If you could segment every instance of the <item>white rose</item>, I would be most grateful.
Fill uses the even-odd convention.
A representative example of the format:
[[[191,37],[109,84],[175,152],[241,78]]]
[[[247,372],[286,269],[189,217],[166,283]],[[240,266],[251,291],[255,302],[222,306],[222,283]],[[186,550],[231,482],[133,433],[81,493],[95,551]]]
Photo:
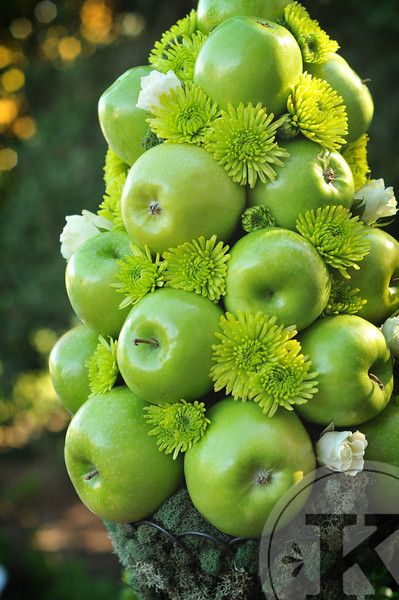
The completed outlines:
[[[141,89],[136,106],[141,109],[150,112],[154,106],[159,106],[161,95],[169,93],[172,89],[176,89],[182,86],[182,83],[173,71],[169,71],[166,75],[156,70],[154,70],[147,76],[141,78]]]
[[[387,319],[384,323],[381,328],[382,331],[393,356],[396,358],[399,358],[399,316],[395,316]]]
[[[66,216],[66,224],[60,236],[61,248],[61,254],[67,261],[80,245],[81,245],[87,240],[99,234],[101,229],[112,230],[112,222],[98,215],[84,209],[81,215]]]
[[[364,200],[365,204],[365,209],[361,219],[364,222],[369,225],[376,223],[380,219],[384,217],[395,216],[398,210],[393,188],[389,187],[385,189],[385,184],[383,179],[371,180],[355,194],[355,200]]]
[[[328,431],[321,436],[316,447],[316,452],[317,458],[320,464],[336,472],[344,472],[345,475],[354,476],[363,470],[364,464],[364,453],[368,443],[364,435],[358,431],[354,433],[347,431],[342,432]]]

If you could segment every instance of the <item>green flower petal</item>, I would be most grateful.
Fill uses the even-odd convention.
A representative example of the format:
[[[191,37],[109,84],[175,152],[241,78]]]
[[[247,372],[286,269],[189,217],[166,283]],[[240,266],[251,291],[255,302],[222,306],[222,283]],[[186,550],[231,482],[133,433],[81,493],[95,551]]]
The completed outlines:
[[[226,284],[227,262],[230,258],[228,253],[229,247],[224,245],[221,241],[217,242],[217,236],[215,235],[207,241],[203,236],[194,241],[185,243],[176,248],[165,252],[163,256],[167,264],[164,276],[165,282],[171,287],[195,293],[216,302],[226,293]]]
[[[89,384],[92,394],[103,394],[111,390],[114,386],[118,377],[119,373],[117,362],[117,343],[109,336],[109,344],[103,336],[99,336],[99,342],[96,349],[90,359],[85,363],[88,370]]]
[[[349,279],[348,268],[360,269],[357,263],[369,253],[369,243],[366,238],[367,229],[357,216],[353,217],[348,209],[341,206],[327,206],[327,207],[309,211],[299,217],[295,226],[300,234],[313,244],[326,263],[339,271],[344,278]]]
[[[228,173],[233,180],[242,185],[249,184],[252,189],[259,178],[263,182],[274,180],[277,175],[275,167],[284,165],[281,159],[288,156],[287,151],[281,148],[275,140],[277,130],[285,119],[273,122],[274,114],[268,115],[260,103],[255,108],[251,103],[246,106],[242,103],[236,108],[230,104],[226,111],[221,111],[221,117],[214,122],[213,129],[205,138],[205,148]]]
[[[246,209],[242,216],[242,226],[244,230],[249,233],[256,230],[262,229],[268,227],[272,227],[276,226],[276,221],[272,215],[271,211],[267,207],[258,205],[260,206],[254,206]]]
[[[371,172],[368,162],[368,156],[367,149],[369,138],[368,134],[364,134],[356,141],[348,144],[342,154],[350,167],[353,175],[355,186],[355,192],[359,191],[367,183],[368,177]]]
[[[367,302],[367,299],[362,299],[359,288],[352,288],[349,282],[339,274],[331,274],[331,293],[326,307],[323,312],[323,316],[328,316],[342,314],[346,314],[353,315],[358,313]]]
[[[199,31],[191,35],[182,34],[170,40],[166,45],[162,43],[154,48],[149,58],[149,61],[159,72],[166,73],[171,70],[184,82],[190,82],[193,80],[195,63],[199,53],[207,37],[207,36]]]
[[[210,422],[205,416],[206,410],[204,403],[195,402],[190,403],[183,400],[179,403],[169,404],[162,406],[153,405],[145,407],[147,423],[155,426],[148,435],[157,437],[157,443],[159,450],[167,454],[173,453],[173,459],[176,459],[179,453],[185,452],[203,437]]]

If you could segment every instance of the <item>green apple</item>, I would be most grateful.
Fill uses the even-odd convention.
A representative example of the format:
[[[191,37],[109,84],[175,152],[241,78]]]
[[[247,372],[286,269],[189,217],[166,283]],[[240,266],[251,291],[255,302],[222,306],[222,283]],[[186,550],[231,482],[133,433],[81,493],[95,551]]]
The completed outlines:
[[[287,111],[287,100],[292,87],[301,75],[303,66],[301,51],[295,39],[287,29],[275,23],[248,17],[234,17],[220,24],[206,40],[198,56],[195,67],[194,80],[212,98],[224,109],[230,103],[236,106],[241,102],[245,104],[251,102],[255,105],[260,102],[265,106],[268,112],[277,115]]]
[[[102,95],[99,101],[98,110],[100,125],[104,136],[109,145],[124,162],[131,165],[144,153],[142,142],[148,131],[148,124],[146,123],[147,113],[136,106],[141,88],[141,78],[148,76],[153,69],[151,66],[143,66],[130,69],[119,77]]]
[[[226,287],[227,291],[224,301],[226,309],[234,314],[239,311],[262,312],[270,316],[276,315],[279,322],[287,326],[295,325],[298,330],[303,329],[317,319],[326,306],[330,292],[330,278],[326,265],[312,245],[297,233],[285,229],[275,228],[267,228],[250,233],[239,240],[231,251],[228,265]]]
[[[105,394],[93,396],[83,405],[72,419],[67,432],[65,444],[65,458],[68,474],[82,502],[99,517],[116,522],[130,522],[143,519],[153,514],[165,500],[177,490],[181,482],[183,471],[182,459],[175,460],[159,451],[154,438],[147,435],[152,427],[145,422],[144,402],[140,400],[127,388],[117,388]]]
[[[201,236],[209,238],[214,234],[224,241],[228,241],[238,224],[245,205],[245,188],[233,182],[225,170],[204,149],[191,145],[163,144],[153,148],[144,154],[135,164],[130,171],[123,191],[121,207],[124,224],[129,234],[134,240],[143,245],[148,245],[153,252],[160,252]]]
[[[370,253],[361,261],[359,272],[352,269],[348,271],[351,276],[350,284],[354,288],[358,288],[362,297],[368,300],[358,314],[376,325],[380,325],[399,308],[399,243],[392,236],[378,228],[367,227],[368,231],[367,238],[370,243]]]
[[[398,443],[399,431],[399,397],[394,397],[385,409],[375,418],[362,425],[361,432],[365,435],[368,442],[365,458],[368,460],[387,463],[399,468],[399,447]]]
[[[65,407],[73,415],[88,398],[90,393],[88,371],[86,367],[86,363],[96,349],[98,341],[98,334],[94,331],[84,325],[80,325],[65,333],[57,342],[50,353],[49,362],[49,369],[53,385],[56,392]]]
[[[284,8],[289,4],[291,0],[199,0],[197,9],[198,13],[198,27],[203,33],[208,33],[224,21],[235,16],[250,16],[273,20],[282,18],[284,15]]]
[[[278,411],[272,418],[268,418],[254,402],[243,403],[226,399],[219,402],[207,412],[211,422],[203,438],[186,452],[184,463],[186,482],[191,499],[196,508],[210,523],[223,532],[233,536],[246,537],[260,537],[271,510],[284,493],[315,469],[315,459],[311,440],[300,420],[294,413],[283,410]],[[297,510],[303,507],[296,505]]]
[[[346,427],[360,424],[374,417],[382,411],[390,400],[393,388],[393,367],[391,355],[382,332],[372,324],[358,316],[350,315],[338,315],[317,321],[299,336],[304,354],[310,357],[314,370],[318,372],[319,390],[307,404],[296,408],[305,419],[313,422],[327,425],[333,422],[338,427]]]
[[[347,109],[349,133],[347,137],[347,142],[353,142],[360,138],[370,128],[374,113],[374,106],[372,97],[368,87],[364,84],[359,76],[349,65],[344,58],[335,53],[330,53],[326,62],[319,64],[307,64],[306,68],[309,73],[319,78],[327,81],[331,86],[343,99]]]
[[[117,262],[131,252],[129,236],[124,232],[115,232],[102,233],[84,242],[74,253],[68,262],[66,272],[66,289],[72,307],[82,322],[100,334],[116,337],[129,312],[128,307],[120,311],[119,307],[122,297],[111,285],[116,282],[119,269]]]
[[[219,321],[222,314],[222,309],[209,300],[193,293],[164,287],[145,297],[133,308],[122,329],[119,337],[117,358],[120,371],[128,387],[139,397],[146,401],[158,404],[172,403],[182,400],[195,400],[203,397],[213,388],[209,374],[212,363],[212,346],[217,340],[215,333],[219,328]]]
[[[352,172],[345,159],[337,152],[331,152],[324,150],[317,144],[308,140],[300,139],[284,144],[290,156],[284,161],[284,168],[278,168],[278,176],[274,181],[267,183],[259,182],[254,189],[248,191],[250,205],[261,205],[267,207],[273,216],[278,226],[295,230],[297,218],[308,210],[322,208],[328,205],[341,205],[349,209],[352,205],[355,192]]]

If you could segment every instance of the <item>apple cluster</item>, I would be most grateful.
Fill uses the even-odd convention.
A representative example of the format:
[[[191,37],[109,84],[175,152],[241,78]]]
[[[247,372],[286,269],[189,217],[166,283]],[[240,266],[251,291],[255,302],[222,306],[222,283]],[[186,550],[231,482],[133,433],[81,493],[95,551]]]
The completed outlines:
[[[394,347],[380,326],[399,309],[399,243],[382,229],[396,213],[396,199],[383,180],[371,180],[367,159],[368,130],[373,116],[373,100],[367,87],[338,52],[339,47],[299,3],[279,0],[199,0],[198,9],[176,23],[153,47],[148,65],[132,68],[119,77],[99,99],[99,120],[108,148],[104,170],[106,192],[96,215],[86,211],[68,218],[61,239],[66,266],[66,288],[71,305],[81,323],[58,340],[49,360],[54,389],[73,416],[66,436],[65,457],[68,473],[81,500],[101,518],[124,523],[146,519],[180,488],[186,486],[195,508],[217,529],[232,536],[259,537],[275,502],[319,463],[354,475],[362,468],[366,437],[357,431],[341,431],[337,447],[332,428],[372,427],[375,417],[381,421],[393,394]],[[379,442],[369,443],[365,456],[383,459]]]

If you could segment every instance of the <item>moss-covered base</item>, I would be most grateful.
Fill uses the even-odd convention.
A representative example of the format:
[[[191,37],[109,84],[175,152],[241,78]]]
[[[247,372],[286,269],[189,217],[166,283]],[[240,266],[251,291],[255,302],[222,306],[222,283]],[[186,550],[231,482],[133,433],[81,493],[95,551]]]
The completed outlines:
[[[176,536],[186,532],[200,532],[213,536],[215,540],[189,533],[175,541],[172,537],[148,524],[139,524],[135,526],[105,522],[116,554],[127,571],[129,584],[136,592],[142,600],[259,600],[263,599],[258,578],[258,542],[254,540],[244,540],[231,545],[232,538],[219,532],[206,521],[193,506],[186,490],[181,490],[161,507],[151,520]]]

